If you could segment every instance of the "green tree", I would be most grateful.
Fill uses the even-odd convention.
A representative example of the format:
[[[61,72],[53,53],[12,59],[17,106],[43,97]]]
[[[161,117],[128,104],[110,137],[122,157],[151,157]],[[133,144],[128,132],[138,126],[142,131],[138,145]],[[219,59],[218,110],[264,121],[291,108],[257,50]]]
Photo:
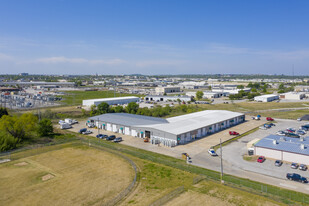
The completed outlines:
[[[197,91],[196,93],[196,97],[199,101],[200,100],[203,98],[204,93],[201,91]]]
[[[278,88],[278,90],[284,90],[285,88],[284,84],[282,83],[281,83]]]
[[[124,112],[124,108],[121,106],[119,105],[113,108],[113,109],[115,113],[120,113]]]
[[[39,136],[48,136],[52,134],[53,132],[53,126],[51,121],[52,120],[48,119],[45,118],[41,120],[38,124],[38,132]]]
[[[237,89],[244,89],[244,86],[242,85],[237,85]]]
[[[130,102],[126,107],[125,109],[127,113],[136,114],[139,108],[139,105],[138,104],[134,102]]]
[[[109,112],[110,111],[110,107],[109,104],[105,103],[107,102],[103,102],[98,105],[97,106],[97,112],[95,113],[100,114],[104,114]]]
[[[18,143],[27,137],[29,137],[35,130],[36,132],[36,128],[38,120],[36,116],[35,116],[31,113],[25,113],[20,116],[20,117],[4,115],[0,120],[0,131],[2,131],[7,135],[9,135],[17,139]]]

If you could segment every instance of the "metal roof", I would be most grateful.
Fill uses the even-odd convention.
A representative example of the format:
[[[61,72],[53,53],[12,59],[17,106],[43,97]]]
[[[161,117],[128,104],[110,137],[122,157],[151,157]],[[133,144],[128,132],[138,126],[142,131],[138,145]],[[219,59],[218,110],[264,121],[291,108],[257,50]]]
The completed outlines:
[[[189,114],[179,116],[165,119],[161,118],[152,117],[141,115],[130,114],[124,113],[109,113],[88,118],[94,120],[98,120],[119,125],[130,126],[144,128],[150,128],[176,135],[182,134],[205,127],[207,127],[217,123],[237,117],[242,116],[242,113],[234,112],[223,110],[204,110],[206,111],[197,112]]]
[[[223,110],[204,110],[206,111],[197,112],[189,114],[179,116],[165,119],[170,123],[168,124],[164,124],[147,126],[156,129],[173,134],[177,135],[186,133],[195,130],[205,127],[227,120],[243,115],[242,113],[234,112]]]
[[[270,135],[266,137],[265,137],[255,144],[255,147],[260,147],[277,150],[289,152],[306,155],[309,155],[309,137],[305,137],[303,142],[300,138],[282,137],[284,136],[274,135]],[[301,148],[301,144],[305,145],[304,146],[304,149]],[[275,139],[276,143],[275,145],[274,141]]]
[[[131,126],[148,125],[152,125],[159,124],[168,123],[167,120],[160,118],[146,116],[142,115],[138,115],[125,113],[106,113],[108,114],[104,114],[88,118],[95,121],[99,119],[99,121],[111,123],[119,125]]]
[[[130,96],[123,96],[125,97],[120,97],[108,98],[92,99],[87,99],[82,101],[94,101],[92,102],[97,101],[107,101],[122,100],[133,99],[137,99],[140,97]]]

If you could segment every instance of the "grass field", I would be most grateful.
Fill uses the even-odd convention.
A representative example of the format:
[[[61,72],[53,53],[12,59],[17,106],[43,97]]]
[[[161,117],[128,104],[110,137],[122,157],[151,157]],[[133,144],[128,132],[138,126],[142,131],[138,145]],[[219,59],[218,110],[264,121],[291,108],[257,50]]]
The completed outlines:
[[[114,97],[114,92],[112,91],[67,91],[63,98],[62,102],[66,105],[80,105],[82,104],[82,100],[90,99],[103,98],[107,98]],[[115,93],[115,97],[130,96],[139,96],[141,95],[136,95],[124,93]]]
[[[0,165],[0,199],[1,205],[100,205],[105,202],[114,197],[131,183],[134,175],[134,171],[129,163],[125,160],[119,157],[109,153],[84,146],[69,147],[31,156]]]
[[[166,203],[165,206],[176,206],[199,205],[206,205],[227,206],[232,205],[236,206],[245,205],[251,206],[255,205],[266,206],[285,205],[284,204],[256,195],[251,194],[247,192],[234,189],[226,186],[211,182],[207,181],[203,181],[190,189],[186,192]]]

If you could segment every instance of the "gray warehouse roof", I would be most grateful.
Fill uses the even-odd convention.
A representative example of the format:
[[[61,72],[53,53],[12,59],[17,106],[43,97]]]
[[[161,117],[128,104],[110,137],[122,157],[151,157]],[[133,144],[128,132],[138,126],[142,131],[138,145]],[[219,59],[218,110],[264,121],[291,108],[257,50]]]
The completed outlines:
[[[177,135],[189,132],[198,129],[208,126],[230,119],[243,115],[242,113],[234,112],[223,110],[204,110],[206,111],[197,112],[189,114],[179,116],[165,119],[169,122],[169,124],[155,125],[149,127],[153,128]]]
[[[302,140],[301,142],[300,138],[282,137],[283,136],[274,135],[270,135],[266,137],[265,137],[255,144],[256,147],[259,147],[271,149],[283,151],[294,153],[302,154],[305,155],[309,155],[309,137],[305,137],[303,142]],[[301,144],[304,144],[304,149],[301,149]],[[275,140],[277,141],[275,145],[274,143],[274,139]]]
[[[151,125],[168,123],[168,121],[164,119],[160,118],[146,116],[142,115],[138,115],[125,113],[109,113],[101,115],[100,115],[89,118],[89,119],[102,121],[120,125],[132,126],[136,126],[143,125],[143,126],[147,125]]]

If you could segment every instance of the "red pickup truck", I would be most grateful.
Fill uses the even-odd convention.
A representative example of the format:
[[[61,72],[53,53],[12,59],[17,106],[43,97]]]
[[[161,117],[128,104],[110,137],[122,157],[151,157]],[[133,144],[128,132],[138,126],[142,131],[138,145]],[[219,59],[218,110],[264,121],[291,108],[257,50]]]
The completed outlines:
[[[274,119],[270,117],[267,117],[266,120],[269,121],[274,121]]]

